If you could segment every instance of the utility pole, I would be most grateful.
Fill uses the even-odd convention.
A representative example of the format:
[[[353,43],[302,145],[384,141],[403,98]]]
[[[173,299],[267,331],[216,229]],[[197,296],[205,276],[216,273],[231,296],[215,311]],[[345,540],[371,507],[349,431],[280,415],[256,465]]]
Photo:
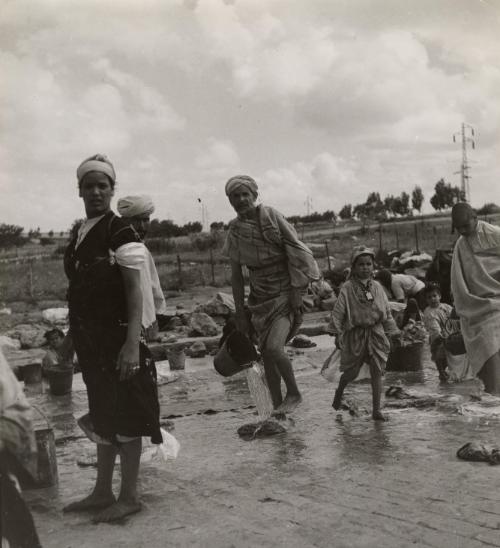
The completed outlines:
[[[456,172],[461,174],[461,190],[464,201],[470,202],[470,187],[469,182],[470,178],[469,171],[470,168],[468,164],[467,155],[467,143],[471,144],[473,149],[475,149],[475,142],[473,138],[475,136],[474,129],[471,125],[462,123],[460,132],[453,134],[453,142],[457,142],[456,136],[460,136],[462,148],[462,161],[460,171]],[[470,136],[467,134],[470,133]]]
[[[307,196],[305,204],[306,204],[306,214],[309,216],[311,214],[312,210],[312,197],[308,196]]]
[[[201,199],[202,198],[197,199],[200,205],[201,213],[201,217],[202,229],[203,231],[207,231],[209,230],[208,223],[208,216],[207,209],[204,203]]]

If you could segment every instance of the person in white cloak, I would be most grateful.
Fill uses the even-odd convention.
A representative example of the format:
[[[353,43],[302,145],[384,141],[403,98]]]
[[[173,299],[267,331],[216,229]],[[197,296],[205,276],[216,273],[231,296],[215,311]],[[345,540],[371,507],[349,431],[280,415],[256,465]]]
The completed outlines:
[[[453,252],[451,271],[451,286],[455,307],[461,321],[461,330],[473,373],[483,381],[487,393],[500,394],[500,227],[477,219],[477,214],[468,203],[461,202],[454,205],[452,211],[453,228],[460,234]]]
[[[164,296],[160,283],[154,260],[150,252],[146,249],[146,256],[141,269],[141,285],[143,296],[143,327],[147,329],[155,325],[157,314],[166,314],[166,304]],[[119,199],[117,203],[117,208],[118,212],[124,220],[130,223],[139,235],[143,242],[149,229],[151,215],[154,211],[154,205],[151,198],[146,195],[137,195],[135,196],[129,196]],[[134,263],[134,257],[137,252],[138,260],[144,249],[138,246],[136,251],[131,245],[128,250],[129,258],[129,263]],[[142,262],[138,261],[138,265]]]

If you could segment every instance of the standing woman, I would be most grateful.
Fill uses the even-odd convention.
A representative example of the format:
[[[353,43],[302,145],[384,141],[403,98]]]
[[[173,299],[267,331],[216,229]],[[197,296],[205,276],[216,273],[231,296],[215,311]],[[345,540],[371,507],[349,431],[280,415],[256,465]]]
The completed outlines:
[[[285,343],[295,335],[302,321],[302,296],[310,281],[319,279],[319,270],[311,252],[298,238],[294,229],[279,212],[270,207],[256,204],[258,189],[256,182],[250,176],[234,176],[226,183],[225,192],[238,216],[230,223],[224,251],[231,261],[232,287],[236,310],[236,326],[242,332],[249,335],[250,325],[245,308],[243,266],[248,267],[250,282],[250,294],[248,298],[248,307],[251,314],[251,322],[257,336],[264,363],[264,368],[274,407],[277,412],[291,412],[301,401],[301,395],[298,389],[290,360],[284,350]],[[281,390],[281,379],[285,382],[286,392],[284,399]]]
[[[137,258],[144,246],[135,230],[113,213],[110,208],[116,178],[113,166],[104,155],[95,155],[82,163],[77,170],[79,195],[83,200],[87,217],[68,247],[65,256],[65,270],[69,280],[68,296],[70,332],[87,389],[89,413],[78,422],[90,438],[97,443],[97,478],[95,488],[89,496],[66,507],[65,511],[101,510],[93,521],[113,521],[139,511],[141,507],[136,490],[142,445],[140,436],[150,436],[153,443],[162,443],[159,422],[159,410],[155,367],[148,350],[141,340],[141,323],[143,302],[140,281],[140,262]],[[112,491],[112,478],[116,457],[119,453],[121,466],[121,489],[117,500]]]
[[[370,367],[373,407],[372,416],[374,420],[386,420],[380,409],[381,404],[382,378],[390,349],[390,343],[387,335],[398,335],[399,331],[391,314],[388,299],[381,285],[373,279],[374,260],[375,255],[372,249],[361,246],[354,250],[351,262],[351,276],[343,285],[333,310],[331,319],[336,337],[336,343],[341,351],[340,369],[343,373],[340,379],[332,405],[337,411],[341,404],[344,390],[348,384],[356,379],[363,364],[367,363]]]

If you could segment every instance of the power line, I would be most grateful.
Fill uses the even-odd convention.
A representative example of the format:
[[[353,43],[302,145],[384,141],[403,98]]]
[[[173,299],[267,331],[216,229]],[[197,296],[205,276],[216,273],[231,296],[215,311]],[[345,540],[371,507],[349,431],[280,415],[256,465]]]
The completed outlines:
[[[474,150],[475,148],[475,144],[474,135],[475,137],[474,129],[470,124],[462,123],[460,132],[453,134],[453,142],[457,142],[456,137],[460,135],[462,148],[462,161],[460,171],[454,173],[460,173],[461,177],[461,190],[464,201],[470,202],[470,186],[469,181],[471,177],[469,173],[470,168],[467,157],[467,145],[469,142]],[[467,134],[470,133],[470,136]]]

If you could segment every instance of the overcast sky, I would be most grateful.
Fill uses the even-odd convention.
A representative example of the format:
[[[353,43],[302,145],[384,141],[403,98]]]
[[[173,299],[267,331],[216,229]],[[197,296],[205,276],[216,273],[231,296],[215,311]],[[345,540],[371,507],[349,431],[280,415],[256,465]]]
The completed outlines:
[[[458,185],[461,148],[451,140],[464,120],[476,129],[476,150],[471,151],[471,203],[476,206],[492,201],[499,203],[500,111],[500,0],[43,0],[0,0],[0,69],[2,77],[0,92],[0,222],[59,230],[68,228],[75,217],[83,217],[83,205],[77,194],[75,169],[82,159],[98,152],[107,154],[115,166],[118,180],[116,196],[149,192],[156,204],[155,217],[183,222],[202,219],[198,197],[205,203],[209,221],[226,220],[234,216],[224,195],[224,182],[234,174],[247,173],[258,181],[262,200],[287,214],[305,214],[307,197],[311,196],[313,211],[338,210],[346,203],[361,203],[372,189],[384,195],[422,186],[427,203],[439,178]]]

